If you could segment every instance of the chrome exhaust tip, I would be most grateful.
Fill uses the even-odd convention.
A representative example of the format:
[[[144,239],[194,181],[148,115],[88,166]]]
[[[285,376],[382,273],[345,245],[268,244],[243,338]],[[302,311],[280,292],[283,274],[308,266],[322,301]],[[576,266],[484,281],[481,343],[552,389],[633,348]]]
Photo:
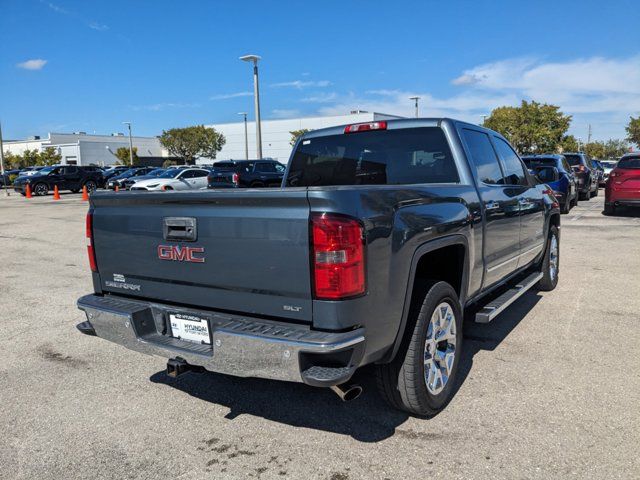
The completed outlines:
[[[345,384],[332,386],[329,388],[344,402],[348,402],[357,399],[361,394],[363,390],[360,385],[352,384]]]

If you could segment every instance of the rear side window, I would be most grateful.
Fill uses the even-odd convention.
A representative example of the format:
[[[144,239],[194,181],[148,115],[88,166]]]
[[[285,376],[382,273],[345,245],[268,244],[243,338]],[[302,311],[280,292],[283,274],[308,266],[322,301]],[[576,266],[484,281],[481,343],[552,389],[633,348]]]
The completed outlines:
[[[503,175],[497,157],[487,134],[475,130],[463,129],[463,135],[470,152],[472,161],[476,168],[478,179],[485,184],[501,184]]]
[[[628,158],[624,158],[620,159],[617,165],[617,168],[626,169],[640,169],[640,157],[630,157]]]
[[[498,155],[503,163],[505,184],[512,185],[528,185],[527,177],[524,171],[524,166],[515,152],[504,140],[494,136],[494,140]]]
[[[272,163],[268,163],[264,162],[266,163],[257,163],[256,166],[256,171],[259,172],[270,173],[274,173],[276,172],[276,168],[274,164]]]
[[[305,139],[299,143],[293,156],[286,184],[290,186],[365,185],[382,184],[396,185],[403,184],[442,183],[459,183],[459,176],[448,143],[442,130],[436,127],[422,127],[418,128],[377,131],[370,131]]]

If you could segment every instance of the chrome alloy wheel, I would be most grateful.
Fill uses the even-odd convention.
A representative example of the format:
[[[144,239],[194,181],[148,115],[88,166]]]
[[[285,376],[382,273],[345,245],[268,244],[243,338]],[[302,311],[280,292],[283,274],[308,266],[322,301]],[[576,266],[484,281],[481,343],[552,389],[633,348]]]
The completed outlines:
[[[550,245],[549,268],[549,272],[551,280],[555,280],[558,273],[559,261],[559,249],[558,240],[556,235],[552,235]]]
[[[456,320],[454,312],[450,304],[442,301],[437,307],[432,314],[428,327],[424,353],[424,376],[426,385],[429,392],[434,395],[439,394],[445,387],[452,373],[456,351]]]

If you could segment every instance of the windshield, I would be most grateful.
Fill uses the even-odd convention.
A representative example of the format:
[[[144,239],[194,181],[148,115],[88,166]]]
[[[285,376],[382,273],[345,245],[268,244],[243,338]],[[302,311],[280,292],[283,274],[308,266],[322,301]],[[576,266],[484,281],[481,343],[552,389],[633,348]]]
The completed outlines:
[[[46,168],[42,168],[39,172],[41,174],[47,175],[59,167],[44,167]]]
[[[300,142],[292,158],[287,182],[287,186],[367,185],[378,184],[398,185],[403,184],[438,183],[455,183],[459,181],[458,173],[447,141],[441,128],[435,127],[423,127],[361,132],[326,136],[306,139]]]
[[[638,157],[632,157],[624,158],[620,159],[618,163],[617,164],[617,168],[626,169],[640,169],[640,156]]]
[[[147,173],[147,175],[156,177],[160,175],[165,172],[165,169],[161,168],[156,169],[152,170],[151,171]]]
[[[606,162],[601,162],[604,168],[612,169],[615,168],[616,164],[616,162],[608,162],[604,161]]]
[[[170,169],[159,175],[158,176],[157,178],[175,178],[183,171],[180,169],[174,168],[176,169]]]
[[[557,166],[557,162],[555,159],[543,158],[522,158],[527,167],[532,168],[544,166],[548,166],[555,167]]]
[[[133,175],[137,170],[135,169],[130,169],[118,174],[121,176]]]
[[[570,165],[574,166],[581,165],[581,157],[578,155],[568,155],[566,154],[564,155]]]

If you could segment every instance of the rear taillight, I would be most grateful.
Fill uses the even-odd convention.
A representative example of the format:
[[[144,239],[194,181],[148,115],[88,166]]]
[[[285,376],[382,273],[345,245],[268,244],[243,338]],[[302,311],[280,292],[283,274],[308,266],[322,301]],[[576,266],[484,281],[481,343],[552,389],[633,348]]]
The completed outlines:
[[[238,173],[233,173],[232,178],[232,182],[234,185],[238,185],[239,183],[239,178],[240,178]]]
[[[313,214],[311,222],[312,226],[313,256],[312,260],[314,284],[314,295],[316,299],[334,300],[357,296],[365,293],[365,269],[363,228],[357,220],[333,214]]]
[[[90,209],[86,216],[86,238],[87,250],[89,261],[90,267],[93,272],[98,272],[93,241],[93,211]]]
[[[355,124],[349,125],[345,127],[344,132],[345,134],[376,130],[387,130],[387,121],[377,121],[379,122],[374,122]]]

